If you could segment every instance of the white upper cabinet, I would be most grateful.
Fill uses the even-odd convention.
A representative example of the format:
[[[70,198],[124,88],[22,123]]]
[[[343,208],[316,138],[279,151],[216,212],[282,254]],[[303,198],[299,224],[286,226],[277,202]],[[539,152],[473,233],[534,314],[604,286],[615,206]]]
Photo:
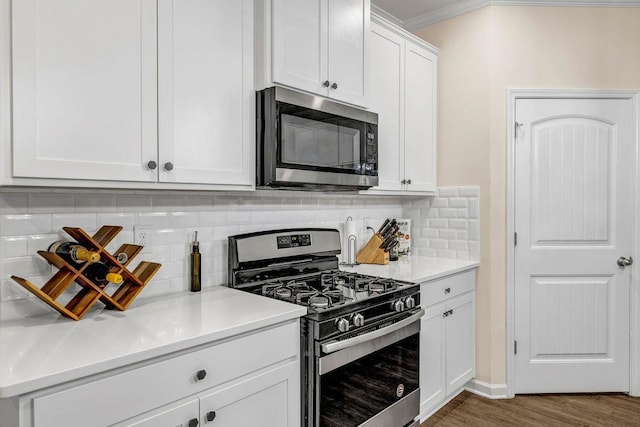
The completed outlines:
[[[252,164],[254,105],[253,64],[253,0],[159,0],[158,9],[159,157],[159,181],[164,182],[209,184],[237,184],[252,185],[255,173]]]
[[[13,176],[34,178],[109,179],[120,181],[156,181],[156,174],[145,167],[147,161],[157,157],[156,0],[21,0],[12,2],[13,78]]]
[[[378,162],[379,185],[363,194],[434,194],[436,189],[436,174],[437,50],[394,25],[373,15],[369,55],[371,67],[371,80],[368,93],[371,110],[379,114],[378,128],[379,154]]]
[[[405,162],[404,179],[406,179],[406,191],[435,192],[436,188],[436,85],[437,57],[433,52],[411,41],[407,41],[405,51],[405,146]]]
[[[12,13],[13,119],[14,132],[12,173],[3,181],[16,185],[51,185],[52,181],[40,178],[57,178],[56,185],[107,186],[123,188],[214,189],[254,189],[254,123],[255,119],[254,64],[254,0],[14,0]]]
[[[274,83],[288,86],[356,105],[366,106],[366,101],[368,78],[367,46],[369,30],[370,0],[272,0],[270,9],[268,4],[264,6],[262,17],[264,44],[260,67],[264,68],[260,86],[267,87]]]

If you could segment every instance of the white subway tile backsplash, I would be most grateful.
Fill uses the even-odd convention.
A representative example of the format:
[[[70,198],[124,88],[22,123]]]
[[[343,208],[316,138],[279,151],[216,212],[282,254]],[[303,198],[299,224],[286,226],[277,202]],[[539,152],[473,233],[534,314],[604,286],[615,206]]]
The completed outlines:
[[[58,230],[64,227],[79,227],[88,232],[93,232],[97,230],[97,215],[94,213],[66,213],[62,214],[56,214],[52,215],[52,230]]]
[[[28,246],[27,242],[28,240],[27,236],[8,236],[0,238],[0,254],[11,254],[17,257],[24,256],[28,256]]]
[[[174,228],[199,227],[200,223],[200,212],[172,212],[170,215],[170,226]]]
[[[152,197],[149,195],[128,194],[126,195],[118,195],[116,198],[116,212],[152,212]]]
[[[429,225],[431,228],[442,229],[448,228],[449,224],[449,220],[445,219],[433,218],[435,219],[429,219]]]
[[[76,212],[88,212],[99,213],[116,212],[116,195],[100,194],[82,195],[76,195],[75,200]]]
[[[468,228],[468,220],[464,219],[449,219],[449,227],[455,229],[461,229],[463,230]]]
[[[412,218],[415,227],[419,232],[418,238],[413,240],[413,252],[421,255],[460,259],[470,259],[479,260],[479,187],[444,187],[438,189],[437,196],[432,198],[417,199],[403,205],[403,217]],[[421,206],[421,212],[416,214],[415,210],[416,206]]]
[[[468,217],[471,219],[479,219],[479,199],[477,198],[473,198],[469,199],[469,207],[468,205],[469,212]]]
[[[97,225],[101,226],[103,225],[107,225],[122,226],[125,230],[127,229],[132,230],[135,223],[135,215],[132,213],[97,213]]]
[[[149,212],[147,213],[139,213],[135,215],[135,225],[144,225],[151,226],[157,228],[167,228],[171,226],[171,220],[168,212]]]
[[[45,214],[36,214],[14,215],[13,214],[0,216],[0,230],[4,236],[37,234],[42,233],[48,233],[52,231],[52,219],[51,215]]]
[[[459,196],[458,187],[441,187],[439,188],[438,189],[438,197],[441,198],[448,198],[455,197]]]
[[[469,220],[468,222],[469,240],[474,241],[479,241],[480,239],[479,220]]]
[[[118,225],[124,228],[106,248],[114,252],[122,243],[134,243],[133,225],[151,225],[152,242],[150,252],[138,255],[128,266],[132,270],[143,260],[162,262],[162,268],[141,294],[141,298],[173,292],[189,291],[189,258],[194,232],[198,231],[203,263],[203,288],[223,284],[227,279],[228,235],[270,229],[314,226],[339,228],[349,215],[358,223],[358,243],[362,247],[372,234],[364,228],[364,217],[379,226],[385,218],[407,218],[402,204],[406,199],[354,195],[271,192],[216,194],[203,193],[169,194],[149,191],[27,190],[9,191],[5,189],[0,194],[0,320],[12,319],[50,313],[54,311],[8,278],[13,274],[32,280],[40,287],[56,272],[35,252],[47,249],[53,241],[70,238],[60,227],[64,226],[81,227],[91,234],[103,225]],[[420,216],[430,210],[431,198],[411,199],[414,230],[425,230],[426,239],[414,234],[416,246],[429,245],[432,237],[437,240],[437,230],[429,227],[429,220]],[[62,298],[68,301],[78,289],[75,284]],[[426,248],[424,253],[436,256],[435,249]],[[440,219],[443,230],[448,227],[447,219]]]
[[[438,217],[441,218],[457,218],[457,211],[456,209],[448,208],[442,208],[438,209]]]
[[[28,207],[28,194],[6,193],[2,192],[4,193],[0,193],[0,214],[26,214]]]
[[[70,206],[75,206],[75,200],[74,195],[68,194],[46,193],[33,193],[28,195],[28,213],[61,213],[68,212]]]
[[[437,232],[439,238],[442,239],[450,240],[454,240],[457,238],[457,234],[456,230],[445,229],[441,229],[439,230],[432,230]]]
[[[479,187],[475,186],[471,186],[467,187],[459,187],[458,192],[461,197],[479,197],[480,190]]]

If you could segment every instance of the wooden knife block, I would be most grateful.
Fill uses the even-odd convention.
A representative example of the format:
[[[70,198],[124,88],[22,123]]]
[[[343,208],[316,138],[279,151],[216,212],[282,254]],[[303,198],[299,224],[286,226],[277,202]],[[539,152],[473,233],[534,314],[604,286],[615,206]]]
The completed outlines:
[[[389,263],[389,254],[381,249],[379,248],[383,242],[382,237],[376,233],[371,237],[367,243],[358,253],[356,259],[357,262],[363,264],[378,264],[385,265]]]

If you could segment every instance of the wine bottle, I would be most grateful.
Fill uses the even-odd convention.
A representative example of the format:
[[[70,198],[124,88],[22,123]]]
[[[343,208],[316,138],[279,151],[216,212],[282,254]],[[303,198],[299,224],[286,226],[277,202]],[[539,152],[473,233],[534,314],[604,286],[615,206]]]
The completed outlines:
[[[61,240],[53,243],[49,246],[48,251],[55,253],[77,268],[86,262],[93,263],[97,262],[101,259],[99,253],[90,250],[75,242]]]
[[[110,272],[110,268],[105,264],[101,262],[97,262],[90,265],[84,270],[83,274],[90,280],[95,284],[101,286],[105,286],[109,283],[119,284],[123,282],[123,278],[122,275]]]

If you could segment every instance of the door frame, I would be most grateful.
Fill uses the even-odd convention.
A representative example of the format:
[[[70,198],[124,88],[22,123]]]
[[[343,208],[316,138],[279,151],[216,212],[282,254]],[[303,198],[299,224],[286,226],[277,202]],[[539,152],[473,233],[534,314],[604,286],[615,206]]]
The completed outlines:
[[[631,189],[632,195],[632,217],[637,219],[631,223],[632,243],[632,256],[637,258],[640,253],[640,218],[636,217],[640,209],[640,198],[636,196],[640,185],[640,113],[639,108],[640,92],[628,90],[598,90],[578,89],[574,90],[560,89],[526,89],[508,88],[506,93],[507,113],[506,128],[507,154],[506,161],[507,171],[506,194],[506,307],[506,356],[507,370],[506,374],[507,398],[515,397],[515,359],[514,350],[515,328],[515,251],[514,239],[515,227],[515,109],[517,99],[622,99],[631,100],[633,107],[635,146],[635,168],[633,172]],[[640,269],[639,260],[631,267],[630,300],[630,395],[640,397],[640,287],[638,280]]]

